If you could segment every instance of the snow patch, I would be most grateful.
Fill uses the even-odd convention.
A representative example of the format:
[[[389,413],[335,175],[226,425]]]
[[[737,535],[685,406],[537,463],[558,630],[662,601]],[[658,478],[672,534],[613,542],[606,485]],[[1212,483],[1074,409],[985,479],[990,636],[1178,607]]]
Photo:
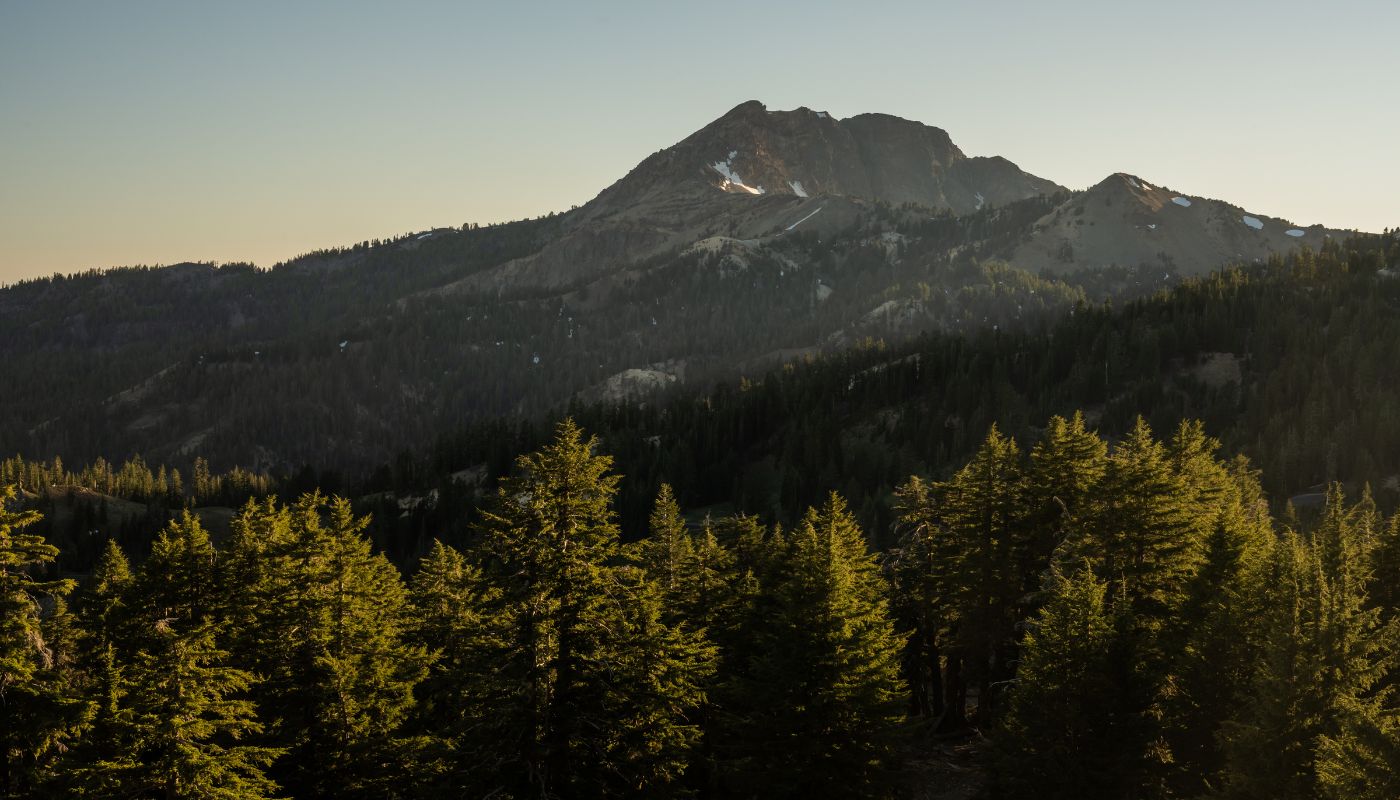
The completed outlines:
[[[1153,223],[1151,223],[1146,226],[1151,230],[1155,230],[1157,228],[1157,224]]]
[[[1133,177],[1129,176],[1127,179],[1128,183],[1134,188],[1138,189],[1142,188],[1141,186]]]
[[[822,206],[787,227],[784,231],[791,231],[804,222],[819,213],[825,206]]]
[[[829,119],[830,117],[828,113],[824,111],[816,111],[816,117],[824,119]]]
[[[789,181],[789,185],[796,196],[803,198],[810,197],[800,181]]]
[[[1177,196],[1172,198],[1172,202],[1180,206],[1184,207],[1188,207],[1192,204],[1190,200],[1184,197]]]
[[[977,201],[976,210],[980,210],[985,204],[985,200],[982,194],[979,192],[974,195]]]
[[[1256,230],[1262,230],[1264,226],[1262,221],[1252,216],[1244,215],[1242,218],[1243,223],[1249,227]]]
[[[1305,235],[1305,231],[1298,229],[1290,229],[1286,231],[1286,235],[1293,237],[1301,237]]]
[[[422,240],[430,237],[434,234],[430,231],[431,232],[426,232],[421,234],[416,237],[417,240]]]
[[[733,170],[732,163],[738,154],[738,150],[730,150],[727,160],[715,162],[709,166],[725,178],[720,188],[727,191],[732,186],[755,195],[764,194],[763,186],[751,187],[745,184],[740,176]]]

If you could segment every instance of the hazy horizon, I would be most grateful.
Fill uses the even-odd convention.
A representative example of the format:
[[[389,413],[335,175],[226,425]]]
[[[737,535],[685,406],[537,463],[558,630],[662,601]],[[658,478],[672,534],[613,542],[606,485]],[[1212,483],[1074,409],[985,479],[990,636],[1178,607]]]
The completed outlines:
[[[1168,8],[1082,2],[1063,8],[1016,2],[996,5],[869,3],[853,18],[842,4],[714,5],[681,9],[634,3],[476,7],[431,3],[382,7],[361,3],[192,7],[173,3],[0,5],[0,110],[7,140],[0,157],[0,283],[96,267],[200,261],[251,261],[265,267],[308,251],[436,227],[534,217],[584,203],[651,153],[669,146],[741,102],[756,98],[774,110],[809,106],[841,117],[880,111],[942,127],[968,155],[1001,155],[1037,175],[1080,190],[1117,171],[1301,224],[1375,231],[1400,225],[1400,162],[1392,144],[1400,124],[1400,90],[1385,80],[1400,75],[1400,54],[1388,40],[1400,26],[1400,8],[1383,3],[1334,3],[1325,19],[1304,3],[1178,3]]]

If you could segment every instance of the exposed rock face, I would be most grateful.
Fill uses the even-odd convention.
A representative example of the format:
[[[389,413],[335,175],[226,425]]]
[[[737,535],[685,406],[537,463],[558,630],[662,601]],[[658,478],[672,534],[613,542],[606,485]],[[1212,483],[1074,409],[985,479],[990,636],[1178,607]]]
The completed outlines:
[[[1084,192],[1073,196],[1036,223],[1030,240],[1014,251],[1009,260],[1016,266],[1034,272],[1045,270],[1056,272],[1111,266],[1133,267],[1150,266],[1192,275],[1206,272],[1230,261],[1258,261],[1306,243],[1319,248],[1326,236],[1342,234],[1316,226],[1304,228],[1276,218],[1250,212],[1225,202],[1175,192],[1125,173],[1116,173]]]
[[[609,377],[601,383],[580,392],[580,398],[587,402],[616,403],[639,400],[676,383],[678,379],[676,372],[660,368],[661,365],[653,365],[643,368],[629,368]]]
[[[1062,190],[1057,184],[1026,173],[1004,158],[967,158],[944,130],[886,114],[864,114],[842,120],[805,108],[788,111],[770,111],[755,100],[740,105],[680,143],[650,157],[596,199],[600,210],[634,205],[659,195],[672,196],[680,185],[696,184],[734,194],[776,194],[794,196],[838,195],[899,204],[909,202],[960,213]]]
[[[1064,190],[1053,182],[1030,175],[1005,158],[967,158],[943,130],[886,114],[864,114],[842,120],[814,110],[770,111],[761,103],[749,100],[681,142],[651,156],[566,219],[567,234],[538,253],[469,278],[455,289],[508,291],[526,288],[558,288],[595,276],[623,263],[667,251],[719,232],[747,239],[785,230],[800,219],[808,230],[838,223],[841,218],[833,213],[806,222],[807,215],[836,199],[916,204],[960,214]]]

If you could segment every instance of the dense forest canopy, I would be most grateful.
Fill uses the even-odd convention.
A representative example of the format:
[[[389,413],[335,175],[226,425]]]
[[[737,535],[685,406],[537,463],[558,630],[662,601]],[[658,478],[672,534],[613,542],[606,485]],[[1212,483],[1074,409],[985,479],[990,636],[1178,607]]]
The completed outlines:
[[[1120,440],[1107,443],[1077,415],[1048,419],[1039,438],[1018,441],[994,427],[947,481],[910,476],[897,489],[894,546],[878,554],[840,494],[831,493],[787,527],[742,514],[687,523],[668,484],[656,494],[643,539],[623,542],[615,506],[621,477],[597,440],[566,419],[542,448],[517,459],[457,548],[437,541],[405,575],[374,549],[349,501],[312,492],[294,500],[248,499],[219,543],[187,510],[166,525],[137,564],[109,537],[93,571],[79,581],[54,575],[59,549],[29,531],[39,515],[12,509],[16,491],[7,488],[0,517],[0,596],[5,604],[0,669],[6,720],[0,790],[8,797],[165,797],[952,796],[971,787],[997,798],[1094,797],[1393,798],[1400,787],[1400,515],[1384,518],[1368,492],[1350,500],[1334,484],[1318,514],[1274,518],[1255,470],[1242,456],[1226,460],[1198,421],[1156,433],[1140,417]],[[973,731],[975,779],[928,768],[930,747]]]

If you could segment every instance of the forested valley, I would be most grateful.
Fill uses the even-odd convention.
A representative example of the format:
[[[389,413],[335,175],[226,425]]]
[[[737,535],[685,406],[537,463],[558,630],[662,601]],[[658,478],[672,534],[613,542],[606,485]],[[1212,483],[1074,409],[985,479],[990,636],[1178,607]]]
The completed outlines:
[[[0,464],[5,497],[0,518],[0,693],[6,719],[0,781],[6,797],[590,797],[1385,798],[1400,797],[1400,485],[1400,388],[1392,378],[1400,344],[1400,244],[1369,236],[1199,278],[1122,306],[1078,304],[1069,316],[1033,329],[932,335],[901,345],[877,342],[693,396],[678,390],[643,403],[572,407],[562,419],[497,420],[443,433],[436,446],[363,473],[324,464],[285,474],[130,461],[79,467],[15,457]]]

